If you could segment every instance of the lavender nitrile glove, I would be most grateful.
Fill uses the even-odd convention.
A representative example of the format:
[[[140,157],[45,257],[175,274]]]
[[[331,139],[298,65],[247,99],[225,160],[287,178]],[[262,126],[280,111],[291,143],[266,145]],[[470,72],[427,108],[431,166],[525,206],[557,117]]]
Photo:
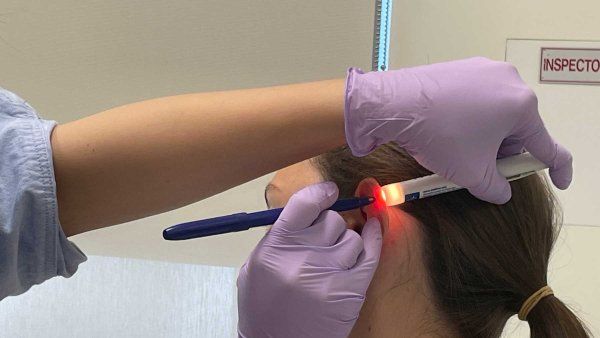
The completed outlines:
[[[424,167],[468,189],[473,195],[490,202],[502,204],[508,201],[511,195],[510,185],[496,170],[496,158],[519,153],[524,148],[541,161],[548,165],[552,181],[559,189],[567,189],[572,179],[572,156],[567,150],[554,141],[545,128],[538,111],[536,96],[520,77],[515,67],[507,63],[478,57],[468,59],[390,71],[364,73],[359,69],[349,68],[347,76],[345,106],[346,137],[353,154],[362,157],[381,144],[395,141],[417,160]]]
[[[382,239],[380,224],[376,218],[368,219],[361,234],[347,229],[345,221],[337,212],[325,210],[335,202],[338,196],[338,190],[334,183],[326,182],[304,188],[292,196],[276,223],[259,243],[241,269],[238,279],[238,309],[239,317],[238,332],[240,337],[251,338],[347,337],[359,314],[365,295],[378,263]]]

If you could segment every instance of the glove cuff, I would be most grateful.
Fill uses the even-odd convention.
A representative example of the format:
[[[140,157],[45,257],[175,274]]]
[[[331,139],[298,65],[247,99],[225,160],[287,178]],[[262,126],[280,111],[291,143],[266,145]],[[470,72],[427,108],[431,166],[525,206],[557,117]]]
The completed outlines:
[[[347,143],[351,151],[354,156],[364,156],[371,152],[380,144],[376,138],[369,134],[365,127],[366,113],[375,109],[375,103],[372,99],[370,93],[365,93],[365,88],[361,88],[360,83],[360,76],[365,73],[360,68],[348,67],[345,88],[345,101],[344,108],[345,132]]]
[[[393,141],[410,152],[410,144],[421,130],[417,126],[422,122],[431,103],[431,93],[426,92],[425,83],[429,87],[437,87],[437,84],[426,76],[422,76],[411,68],[382,72],[373,72],[365,73],[359,68],[348,68],[345,93],[345,129],[347,142],[354,156],[365,156],[379,146],[389,142]]]

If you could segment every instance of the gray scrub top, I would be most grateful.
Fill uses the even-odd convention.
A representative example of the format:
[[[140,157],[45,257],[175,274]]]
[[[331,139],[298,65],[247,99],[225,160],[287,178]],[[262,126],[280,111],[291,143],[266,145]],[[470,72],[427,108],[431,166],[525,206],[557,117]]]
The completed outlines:
[[[24,293],[34,285],[56,276],[69,277],[75,273],[79,264],[86,260],[86,256],[72,243],[66,237],[62,230],[58,217],[56,189],[50,140],[50,135],[57,122],[42,120],[31,106],[22,99],[9,91],[0,88],[0,300],[8,296]]]

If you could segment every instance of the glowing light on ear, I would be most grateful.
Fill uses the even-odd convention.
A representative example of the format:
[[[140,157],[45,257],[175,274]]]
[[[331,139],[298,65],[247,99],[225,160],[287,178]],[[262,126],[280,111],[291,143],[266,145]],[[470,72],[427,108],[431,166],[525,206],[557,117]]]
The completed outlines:
[[[379,197],[379,201],[380,200],[385,203],[387,199],[386,195],[383,189],[379,188],[377,192],[378,192]]]
[[[384,192],[381,188],[382,187],[376,187],[373,192],[373,196],[375,199],[374,203],[372,204],[374,208],[378,211],[380,211],[386,208],[386,200],[387,198]]]
[[[381,190],[382,194],[385,196],[384,203],[388,206],[392,206],[404,203],[405,197],[403,189],[401,183],[393,183],[395,184],[390,184],[382,187]]]

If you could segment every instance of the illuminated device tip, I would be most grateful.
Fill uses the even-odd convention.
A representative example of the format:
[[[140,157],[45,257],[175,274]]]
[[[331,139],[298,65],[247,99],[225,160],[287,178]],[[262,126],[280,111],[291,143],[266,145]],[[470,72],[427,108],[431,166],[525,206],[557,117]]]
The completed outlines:
[[[405,201],[405,197],[403,189],[402,183],[394,183],[386,185],[381,188],[381,195],[383,200],[387,206],[392,206],[404,203]]]
[[[386,195],[383,189],[380,188],[379,191],[379,198],[385,203],[387,199]]]
[[[385,185],[381,189],[385,197],[384,201],[387,206],[394,206],[405,202],[458,190],[464,188],[438,175],[434,174],[428,176],[416,178],[411,180]],[[536,159],[530,153],[524,153],[508,157],[497,160],[497,168],[500,174],[510,181],[516,180],[528,176],[546,168],[545,164]]]

